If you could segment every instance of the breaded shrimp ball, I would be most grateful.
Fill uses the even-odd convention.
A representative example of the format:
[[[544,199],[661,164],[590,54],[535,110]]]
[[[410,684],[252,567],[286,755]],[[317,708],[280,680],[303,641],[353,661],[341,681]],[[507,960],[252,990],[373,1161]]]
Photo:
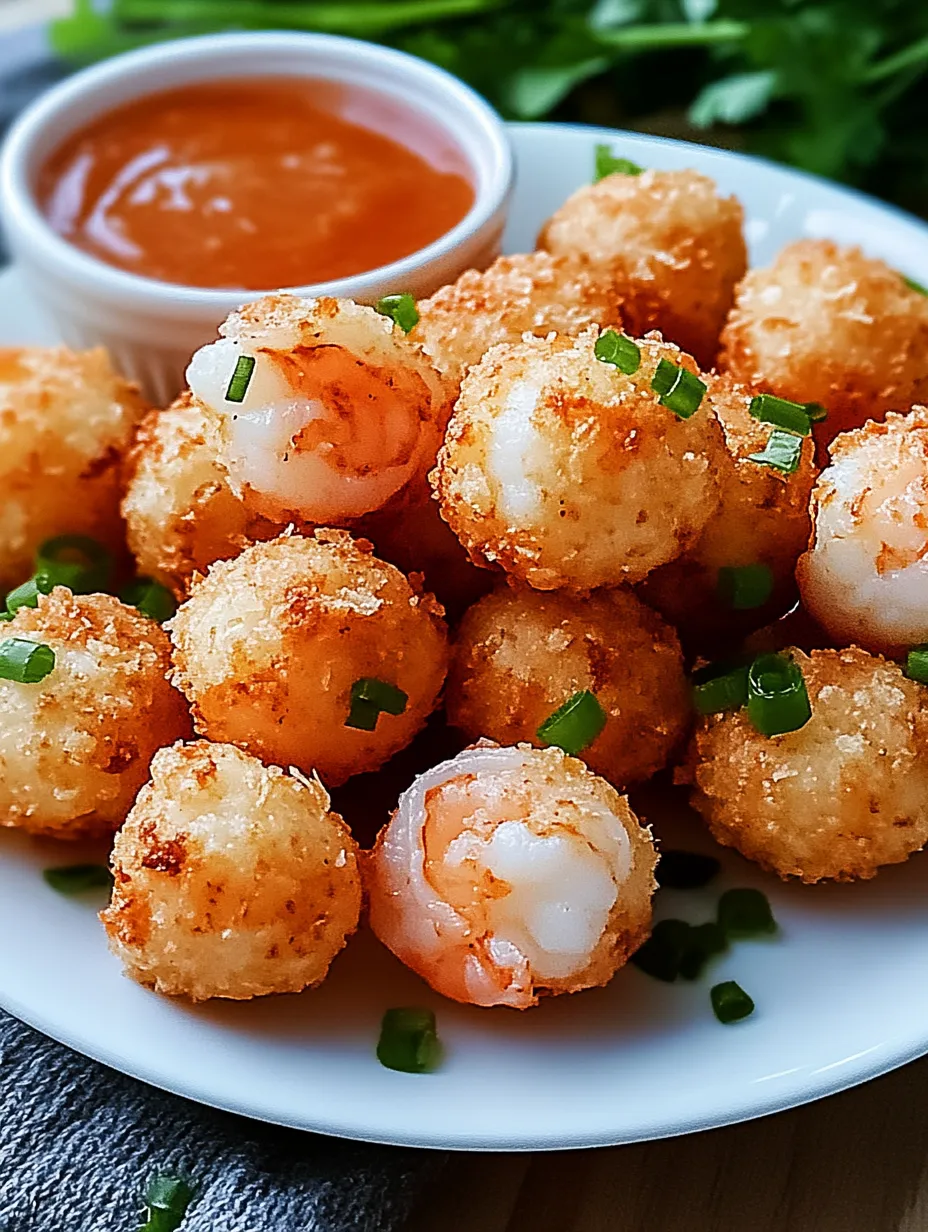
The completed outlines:
[[[615,279],[627,331],[636,337],[656,328],[707,367],[715,357],[719,335],[733,301],[734,288],[747,269],[747,254],[742,231],[743,209],[735,197],[720,197],[714,181],[692,170],[646,170],[639,174],[615,173],[576,191],[548,220],[539,237],[539,246],[556,255],[587,259],[601,275],[607,273]]]
[[[44,540],[63,533],[87,535],[117,550],[124,534],[119,514],[120,485],[119,462],[146,407],[135,389],[115,373],[103,348],[78,353],[63,347],[0,349],[0,587],[7,591],[32,575],[34,551]]]
[[[647,779],[663,767],[686,732],[691,716],[690,690],[676,633],[628,590],[598,591],[588,597],[504,588],[483,598],[465,614],[456,636],[446,694],[448,720],[473,740],[483,736],[503,744],[526,742],[542,745],[536,731],[550,715],[581,691],[591,691],[607,716],[604,728],[594,741],[578,755],[589,767],[619,787]]]
[[[684,633],[688,642],[717,638],[760,623],[790,606],[795,594],[794,570],[798,559],[808,543],[811,526],[808,502],[817,471],[812,436],[804,438],[797,468],[791,475],[751,459],[753,455],[762,453],[774,427],[756,419],[748,412],[755,391],[737,384],[728,374],[706,377],[713,408],[721,424],[727,448],[726,462],[721,468],[721,501],[694,545],[678,559],[652,572],[643,584],[641,595]],[[719,572],[754,565],[769,571],[770,597],[757,608],[736,610],[730,586],[730,574]]]
[[[626,799],[578,761],[553,748],[502,747],[482,742],[420,776],[400,799],[396,813],[380,835],[365,870],[373,931],[394,954],[442,995],[474,1005],[528,1009],[544,997],[606,984],[649,935],[656,856],[649,831],[641,827]]]
[[[186,373],[191,390],[211,414],[220,459],[233,490],[250,512],[280,523],[344,524],[379,509],[425,476],[435,457],[448,418],[452,389],[422,350],[387,317],[347,299],[315,299],[279,294],[262,298],[232,314],[220,328],[221,339],[196,351]]]
[[[903,862],[928,841],[928,698],[925,687],[906,678],[897,665],[855,647],[844,650],[813,650],[809,656],[794,648],[788,652],[802,670],[813,716],[800,730],[768,738],[755,729],[745,710],[709,716],[698,726],[680,779],[693,783],[692,802],[718,841],[784,878],[796,877],[807,883],[873,878],[880,866]]]
[[[232,742],[266,761],[318,772],[327,783],[338,785],[354,774],[375,769],[411,741],[437,703],[447,668],[447,637],[440,606],[397,569],[374,557],[370,544],[343,531],[319,531],[313,536],[288,535],[249,547],[233,560],[214,564],[171,621],[176,681],[192,704],[197,731],[211,740]],[[358,682],[373,680],[375,694],[384,688],[405,694],[395,715],[388,706],[376,715],[372,729],[350,724]]]
[[[60,586],[47,596],[39,596],[37,608],[20,607],[13,620],[0,626],[0,640],[21,639],[46,645],[54,652],[54,669],[36,684],[0,679],[0,824],[65,839],[112,833],[122,823],[145,779],[155,750],[191,733],[190,715],[183,697],[169,684],[170,643],[161,626],[108,595],[75,596]]]
[[[881,418],[887,410],[905,411],[915,402],[928,402],[928,298],[909,287],[899,273],[880,260],[868,258],[858,248],[843,248],[829,241],[808,239],[787,245],[770,267],[751,270],[738,288],[735,305],[723,334],[720,364],[741,381],[772,390],[780,396],[800,402],[814,401],[825,405],[830,416],[815,434],[824,441],[871,418]]]
[[[263,763],[230,745],[199,741],[160,750],[153,760],[151,781],[143,788],[115,843],[112,858],[114,889],[111,904],[101,915],[113,949],[131,978],[162,993],[199,1001],[214,997],[242,1000],[267,994],[297,992],[319,984],[357,926],[362,901],[356,844],[341,817],[329,810],[329,797],[319,782]]]
[[[550,332],[572,335],[591,325],[621,327],[619,298],[611,278],[600,274],[583,261],[539,251],[531,254],[499,257],[486,271],[466,270],[457,280],[418,304],[419,322],[409,336],[419,341],[441,370],[459,384],[466,370],[479,361],[491,346],[504,342],[518,342],[525,332],[544,337]]]
[[[799,562],[797,575],[804,606],[838,643],[854,641],[871,650],[892,654],[928,640],[928,409],[918,406],[907,415],[889,414],[884,423],[869,422],[863,427],[840,435],[830,444],[831,463],[822,473],[815,488],[812,505],[815,527],[809,549]]]
[[[598,332],[592,329],[575,339],[556,337],[494,347],[466,376],[432,480],[444,517],[477,563],[497,564],[514,577],[540,589],[582,589],[642,581],[650,570],[678,556],[695,542],[719,501],[719,471],[726,458],[723,437],[707,397],[687,419],[661,404],[650,383],[660,360],[696,373],[695,361],[655,334],[639,342],[640,366],[632,376],[593,354]]]

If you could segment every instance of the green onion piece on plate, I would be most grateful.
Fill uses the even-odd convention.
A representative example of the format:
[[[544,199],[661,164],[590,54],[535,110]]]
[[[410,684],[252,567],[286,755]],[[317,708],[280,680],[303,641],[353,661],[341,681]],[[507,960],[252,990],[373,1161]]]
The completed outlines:
[[[808,436],[811,431],[811,419],[806,405],[794,402],[765,393],[753,397],[749,407],[750,415],[759,421],[770,424],[801,436]]]
[[[56,586],[64,586],[76,594],[90,594],[106,591],[112,572],[112,556],[104,546],[88,536],[64,534],[45,541],[35,553],[35,577],[48,584],[50,589]]]
[[[795,472],[798,468],[801,456],[803,438],[787,431],[774,429],[762,452],[749,455],[749,460],[778,470],[787,475]]]
[[[594,694],[586,689],[576,693],[546,719],[537,730],[536,735],[546,745],[559,747],[566,753],[573,756],[589,746],[599,736],[606,724],[607,716]]]
[[[767,896],[759,890],[751,888],[737,888],[726,891],[720,898],[717,913],[717,921],[725,936],[732,939],[776,933],[777,927]]]
[[[679,975],[686,980],[694,980],[700,977],[709,961],[714,957],[726,951],[728,947],[726,935],[716,922],[709,922],[691,927],[688,943],[681,957],[679,965]]]
[[[651,387],[659,396],[660,404],[666,406],[681,418],[686,419],[696,412],[701,404],[707,388],[701,380],[687,369],[673,364],[665,359],[660,359],[651,382]]]
[[[377,301],[375,306],[377,312],[390,318],[407,334],[413,329],[420,319],[419,314],[414,297],[408,293],[386,295]]]
[[[699,669],[692,674],[693,701],[698,714],[707,715],[740,709],[746,704],[748,693],[748,665],[735,663],[715,663]]]
[[[14,637],[0,640],[0,678],[22,684],[34,684],[43,680],[55,667],[56,658],[54,650],[48,645],[23,638]]]
[[[595,165],[593,182],[597,183],[611,174],[618,173],[634,176],[641,175],[643,168],[629,159],[613,154],[611,147],[604,143],[600,143],[595,146]]]
[[[720,871],[720,862],[712,856],[680,849],[666,849],[661,852],[655,874],[655,879],[661,888],[684,890],[700,888],[709,883]]]
[[[793,660],[782,654],[767,653],[756,657],[748,672],[748,689],[747,708],[749,717],[757,730],[765,736],[775,736],[798,730],[808,722],[813,714],[801,669]]]
[[[384,1067],[406,1073],[426,1073],[434,1071],[440,1063],[442,1051],[437,1032],[435,1014],[430,1010],[410,1007],[388,1009],[382,1020],[380,1035],[376,1051],[377,1058]]]
[[[650,937],[631,957],[629,961],[647,974],[664,982],[673,983],[680,973],[681,963],[690,944],[692,929],[691,925],[685,921],[677,919],[664,919],[654,925]]]
[[[923,644],[910,648],[907,654],[904,672],[906,676],[915,681],[928,684],[928,644]]]
[[[928,296],[928,288],[924,285],[916,280],[905,275],[902,275],[903,281],[908,288],[924,296]]]
[[[111,890],[113,885],[113,876],[105,865],[86,863],[64,866],[51,867],[43,870],[43,877],[47,884],[58,893],[68,896],[80,894],[90,890],[99,889]]]
[[[714,985],[710,991],[711,1004],[716,1017],[722,1024],[730,1024],[741,1020],[751,1015],[756,1007],[753,1000],[734,980]]]
[[[756,609],[766,603],[772,593],[774,580],[771,568],[764,563],[753,563],[743,566],[725,566],[718,569],[717,582],[717,591],[720,597],[729,608],[736,611]]]
[[[6,596],[6,606],[9,613],[14,614],[19,608],[24,607],[37,608],[39,594],[46,595],[50,593],[53,588],[53,584],[43,577],[34,576],[17,587]]]
[[[600,335],[594,346],[594,355],[599,360],[614,366],[627,375],[633,375],[639,368],[641,356],[640,349],[632,339],[610,328]]]
[[[151,577],[143,576],[133,580],[122,589],[119,597],[125,604],[136,608],[144,615],[160,623],[164,622],[172,617],[177,609],[177,602],[171,591]]]
[[[255,357],[246,355],[239,355],[225,395],[225,401],[235,403],[242,403],[246,395],[256,363]]]
[[[374,731],[381,712],[394,716],[401,715],[405,711],[408,701],[408,695],[396,686],[377,678],[359,678],[352,686],[350,696],[350,709],[345,725],[359,730]]]
[[[828,411],[822,404],[815,402],[809,402],[804,404],[804,409],[810,420],[813,424],[824,422],[828,419]]]
[[[151,1181],[145,1193],[146,1219],[139,1232],[175,1232],[180,1227],[194,1194],[192,1187],[182,1178],[171,1176],[158,1176]]]

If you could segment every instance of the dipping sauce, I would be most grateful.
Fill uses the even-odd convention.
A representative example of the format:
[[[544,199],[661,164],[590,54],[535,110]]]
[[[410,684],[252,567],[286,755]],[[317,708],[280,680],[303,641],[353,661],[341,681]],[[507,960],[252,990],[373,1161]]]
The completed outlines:
[[[149,95],[106,114],[67,139],[40,170],[37,187],[39,205],[52,227],[72,244],[123,270],[173,283],[220,289],[267,290],[351,276],[408,256],[446,233],[465,216],[473,202],[472,167],[451,136],[428,116],[382,93],[315,79],[280,77],[204,83]]]

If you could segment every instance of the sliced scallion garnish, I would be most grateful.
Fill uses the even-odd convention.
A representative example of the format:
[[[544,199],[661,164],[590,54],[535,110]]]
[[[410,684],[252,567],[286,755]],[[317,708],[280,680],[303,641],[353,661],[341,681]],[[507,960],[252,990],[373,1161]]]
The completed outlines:
[[[661,852],[655,874],[659,887],[683,890],[703,887],[716,876],[720,869],[720,862],[712,856],[680,849],[667,849]]]
[[[906,663],[904,671],[906,676],[915,681],[928,684],[928,643],[909,648],[906,659]]]
[[[650,937],[630,958],[630,962],[652,977],[670,983],[674,982],[680,973],[680,964],[690,942],[692,926],[685,921],[677,919],[664,919],[654,924]]]
[[[610,328],[600,335],[594,346],[594,355],[599,360],[614,366],[627,375],[633,375],[639,368],[641,356],[640,349],[632,339]]]
[[[751,610],[762,606],[769,599],[773,589],[773,573],[769,566],[760,562],[739,566],[724,566],[718,570],[717,583],[717,590],[720,597],[727,606],[733,610]]]
[[[710,991],[711,1004],[716,1017],[722,1024],[730,1024],[741,1020],[751,1015],[755,1008],[754,1000],[734,981],[726,981],[712,987]]]
[[[749,408],[751,416],[761,422],[768,423],[801,436],[808,436],[811,431],[811,418],[806,405],[790,401],[765,392],[752,398]]]
[[[235,403],[242,403],[246,395],[256,363],[255,357],[246,355],[239,355],[225,395],[225,401]]]
[[[23,638],[13,637],[0,640],[0,678],[22,684],[34,684],[43,680],[54,669],[56,658],[54,650],[48,645]]]
[[[164,622],[172,617],[177,609],[177,602],[171,591],[151,577],[143,576],[135,579],[121,590],[119,598],[126,604],[136,608],[144,615],[160,623]]]
[[[51,588],[60,585],[77,594],[90,594],[106,591],[112,571],[112,556],[104,546],[92,538],[81,535],[64,534],[45,541],[39,548],[35,557],[35,578],[41,580]]]
[[[595,149],[594,184],[614,173],[636,176],[642,174],[643,168],[629,159],[613,154],[611,147],[605,143],[597,143]]]
[[[430,1010],[410,1007],[388,1009],[383,1016],[380,1035],[376,1051],[377,1058],[384,1067],[406,1073],[426,1073],[434,1071],[439,1065],[442,1051],[437,1032],[435,1014]]]
[[[6,606],[9,613],[14,614],[19,608],[24,607],[36,608],[38,604],[38,595],[48,595],[53,588],[53,584],[46,578],[34,576],[6,595]]]
[[[112,890],[113,876],[105,865],[86,863],[66,866],[51,867],[43,870],[43,877],[47,884],[58,893],[69,896],[96,889]]]
[[[566,754],[574,756],[594,742],[605,726],[608,717],[594,694],[588,690],[582,690],[576,693],[546,719],[537,730],[536,737],[546,745],[560,747]]]
[[[801,458],[803,438],[792,433],[779,429],[774,429],[762,452],[749,455],[749,460],[770,467],[788,475],[794,473],[798,468]]]
[[[769,653],[756,657],[748,672],[748,688],[747,705],[748,715],[757,731],[766,736],[775,736],[799,730],[809,721],[813,713],[801,669],[795,661],[783,654]]]
[[[717,917],[718,924],[728,938],[732,939],[771,934],[778,930],[767,896],[759,890],[751,888],[736,888],[727,891],[721,895],[718,906]]]
[[[928,287],[916,280],[905,275],[902,275],[903,281],[908,288],[924,296],[928,297]]]
[[[809,402],[804,404],[804,408],[810,420],[814,424],[824,422],[828,419],[828,411],[822,404],[815,402]]]
[[[691,927],[689,938],[679,963],[679,975],[686,980],[695,980],[701,976],[708,962],[714,957],[726,951],[728,947],[725,933],[717,923],[712,921]]]
[[[662,358],[658,364],[651,382],[651,387],[659,396],[660,404],[666,406],[682,419],[688,418],[699,409],[707,388],[701,380],[687,369]]]
[[[419,314],[414,297],[408,293],[386,295],[378,300],[375,306],[377,312],[390,318],[407,334],[413,329],[420,319]]]
[[[748,664],[722,662],[708,665],[695,671],[692,676],[693,698],[696,709],[702,716],[741,709],[746,703],[748,694]]]
[[[408,695],[395,685],[377,678],[359,678],[352,686],[350,696],[350,710],[344,726],[366,731],[374,731],[381,712],[396,716],[403,714],[408,702]]]
[[[175,1232],[180,1226],[195,1193],[188,1182],[182,1178],[168,1175],[155,1177],[148,1186],[145,1194],[146,1220],[138,1232]]]

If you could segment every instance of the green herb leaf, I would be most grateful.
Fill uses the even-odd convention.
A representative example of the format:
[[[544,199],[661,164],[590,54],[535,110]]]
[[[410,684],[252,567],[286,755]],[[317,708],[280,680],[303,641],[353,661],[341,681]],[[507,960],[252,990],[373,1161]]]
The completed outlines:
[[[593,183],[597,183],[611,174],[619,173],[632,176],[636,176],[642,174],[643,168],[629,159],[613,154],[610,146],[606,144],[597,144],[595,148],[595,162]]]
[[[179,1177],[166,1175],[153,1178],[145,1193],[146,1221],[138,1232],[175,1232],[180,1226],[195,1192],[187,1181]]]
[[[415,327],[419,320],[419,314],[414,297],[408,293],[385,295],[376,304],[376,312],[388,317],[407,334]]]
[[[752,72],[737,73],[706,85],[692,103],[688,113],[690,121],[696,128],[708,128],[718,123],[737,125],[754,119],[765,110],[772,98],[777,82],[777,74],[770,70],[760,70]]]
[[[113,877],[109,869],[103,865],[86,863],[46,868],[43,872],[43,878],[50,887],[62,895],[71,896],[81,894],[91,890],[103,889],[109,892],[113,885]]]
[[[352,686],[350,694],[350,707],[345,726],[366,731],[374,731],[381,712],[395,717],[404,713],[408,702],[408,695],[395,685],[377,678],[359,678]]]

